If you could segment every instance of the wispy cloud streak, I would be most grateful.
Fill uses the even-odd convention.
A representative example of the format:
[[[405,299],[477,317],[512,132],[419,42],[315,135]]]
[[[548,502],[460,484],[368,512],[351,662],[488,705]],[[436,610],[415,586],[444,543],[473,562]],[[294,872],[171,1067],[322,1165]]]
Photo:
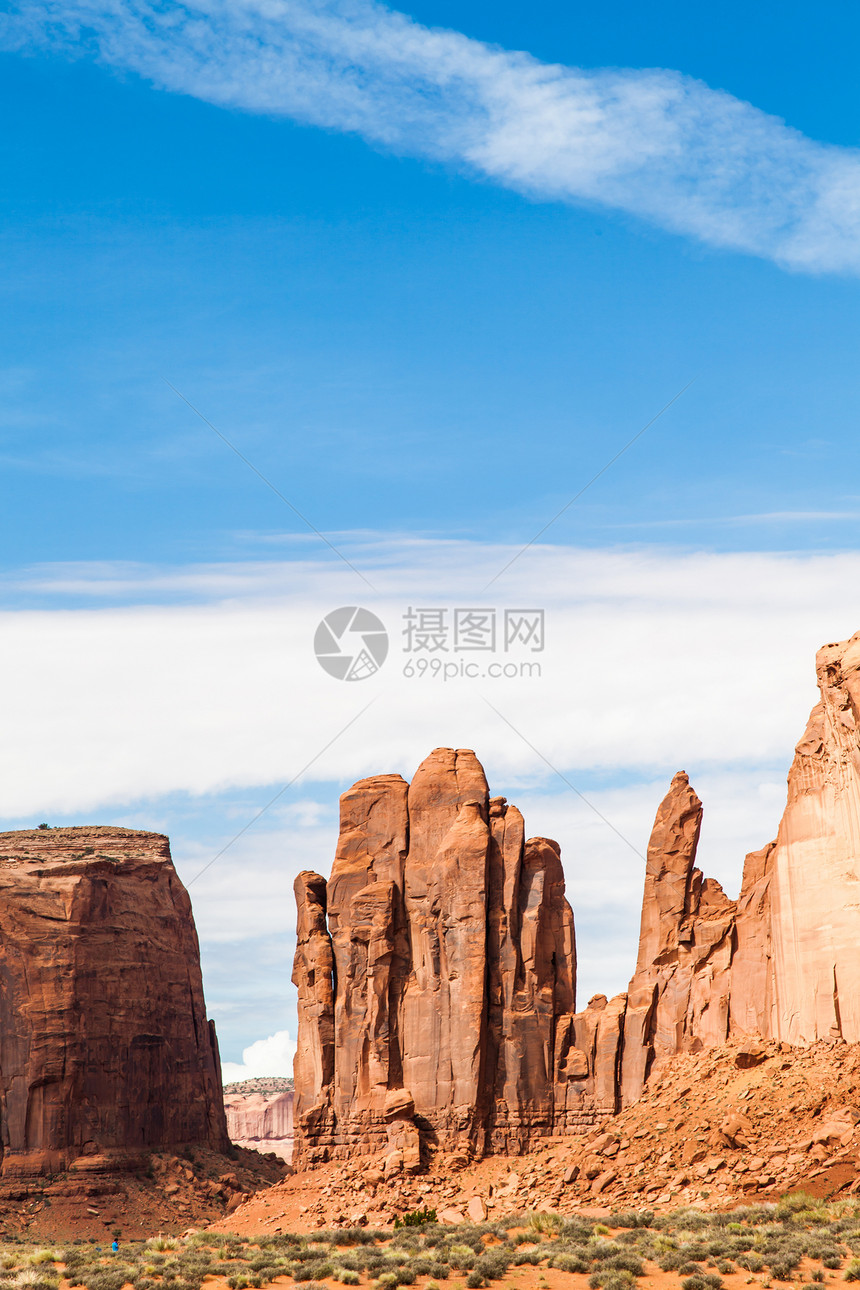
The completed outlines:
[[[367,0],[187,0],[186,4],[140,0],[23,0],[16,11],[0,19],[0,44],[22,50],[43,44],[91,53],[107,65],[133,71],[159,87],[234,109],[285,117],[353,133],[395,151],[449,162],[537,199],[596,204],[628,212],[709,245],[751,253],[798,270],[856,272],[860,267],[860,151],[814,141],[743,101],[672,70],[585,70],[541,63],[526,53],[505,51],[448,30],[431,29]]]

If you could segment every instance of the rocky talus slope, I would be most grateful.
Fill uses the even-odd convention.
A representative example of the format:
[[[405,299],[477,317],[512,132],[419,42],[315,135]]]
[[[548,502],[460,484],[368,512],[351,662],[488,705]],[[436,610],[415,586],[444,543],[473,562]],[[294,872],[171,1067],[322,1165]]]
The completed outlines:
[[[667,1209],[689,1204],[712,1211],[801,1191],[820,1196],[850,1195],[860,1190],[860,1045],[822,1040],[802,1049],[775,1042],[732,1045],[677,1057],[659,1079],[652,1079],[641,1099],[587,1134],[538,1141],[528,1155],[514,1159],[493,1156],[471,1161],[465,1152],[438,1152],[421,1175],[384,1177],[383,1169],[363,1161],[332,1162],[302,1174],[293,1175],[239,1207],[219,1226],[240,1232],[308,1230],[336,1225],[385,1226],[404,1213],[430,1206],[445,1223],[499,1218],[531,1211],[590,1212],[601,1215],[627,1208]]]
[[[151,1153],[191,1146],[222,1150],[228,1147],[215,1028],[206,1020],[197,939],[188,896],[172,865],[167,837],[121,828],[43,829],[0,834],[0,1113],[3,1180],[68,1171],[79,1177],[145,1165]]]

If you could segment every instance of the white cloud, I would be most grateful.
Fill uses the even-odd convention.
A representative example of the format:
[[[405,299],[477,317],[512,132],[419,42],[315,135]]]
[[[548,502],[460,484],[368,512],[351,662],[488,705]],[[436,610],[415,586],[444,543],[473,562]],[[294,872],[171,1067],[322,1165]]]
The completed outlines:
[[[479,590],[512,553],[504,548],[452,542],[413,543],[399,562],[383,540],[350,550],[380,590],[356,592],[354,575],[331,564],[300,562],[231,568],[175,571],[176,591],[166,570],[138,572],[122,586],[122,570],[95,569],[96,588],[107,577],[115,598],[139,597],[186,602],[10,611],[0,614],[0,701],[5,735],[0,747],[0,813],[9,820],[49,820],[178,793],[197,795],[254,787],[263,801],[318,757],[302,780],[344,785],[363,775],[393,769],[409,775],[428,750],[440,744],[473,747],[483,756],[496,784],[525,785],[544,782],[551,773],[525,740],[576,783],[583,774],[654,776],[683,764],[693,773],[720,767],[786,767],[815,695],[813,653],[822,642],[849,636],[860,624],[860,606],[850,592],[860,578],[860,556],[716,555],[533,548],[485,595]],[[409,605],[543,606],[547,615],[546,651],[521,657],[543,669],[539,679],[404,678],[403,615]],[[390,659],[376,676],[355,685],[335,681],[319,668],[311,648],[315,627],[327,610],[358,600],[378,612],[392,636]],[[75,567],[73,585],[85,601],[86,570]],[[69,594],[59,570],[51,571],[62,604]],[[37,571],[32,578],[44,603],[49,580]]]
[[[243,1059],[242,1063],[226,1062],[222,1064],[222,1083],[227,1084],[249,1079],[270,1076],[284,1077],[292,1075],[292,1066],[296,1045],[291,1039],[288,1031],[282,1030],[264,1039],[257,1040],[244,1049],[242,1055]]]
[[[20,0],[17,12],[0,17],[0,46],[23,49],[39,42],[91,50],[107,65],[134,71],[160,87],[231,108],[289,117],[356,134],[389,148],[452,162],[537,198],[596,204],[627,211],[710,245],[750,252],[798,269],[858,271],[860,259],[860,152],[811,140],[751,105],[679,73],[663,69],[590,71],[541,63],[529,55],[492,47],[452,31],[426,28],[370,0],[195,0],[157,5],[145,0]]]

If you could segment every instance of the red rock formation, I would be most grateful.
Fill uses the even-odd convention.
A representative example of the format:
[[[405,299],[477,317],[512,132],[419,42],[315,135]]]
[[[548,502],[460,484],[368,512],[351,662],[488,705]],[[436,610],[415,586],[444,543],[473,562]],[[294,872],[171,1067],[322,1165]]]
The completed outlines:
[[[227,1147],[217,1044],[212,1024],[206,1021],[197,941],[189,899],[173,868],[166,836],[115,828],[70,828],[0,834],[0,1112],[3,1174],[51,1173],[67,1169],[117,1166],[147,1152],[187,1144]]]
[[[301,932],[294,979],[300,984],[300,1049],[335,1055],[296,1061],[300,1135],[307,1158],[387,1142],[399,1165],[414,1159],[415,1135],[403,1106],[414,1106],[414,1122],[433,1142],[470,1143],[475,1150],[522,1150],[534,1135],[579,1128],[638,1099],[650,1074],[676,1055],[737,1040],[776,1039],[801,1044],[828,1037],[860,1042],[860,733],[860,632],[852,640],[821,649],[817,661],[821,701],[814,709],[789,773],[788,802],[776,842],[747,856],[739,899],[734,901],[694,866],[703,809],[684,772],[677,773],[657,814],[648,847],[638,957],[628,992],[610,1000],[597,995],[583,1012],[575,1012],[575,945],[557,844],[542,838],[525,842],[522,816],[502,798],[489,799],[482,769],[471,751],[435,750],[408,786],[396,775],[362,781],[343,797],[341,838],[328,892],[331,941],[326,930],[324,883],[313,876],[314,936]],[[392,1093],[400,1097],[395,1146],[384,1135]]]
[[[729,1023],[729,1003],[736,906],[713,880],[705,880],[694,865],[702,818],[702,806],[685,773],[679,771],[659,809],[648,847],[637,967],[628,990],[623,1049],[622,1098],[626,1105],[638,1097],[652,1064],[676,1053],[726,1041]]]
[[[333,955],[326,919],[326,884],[322,876],[304,870],[295,880],[294,888],[297,905],[297,943],[292,980],[298,991],[298,1029],[294,1068],[295,1091],[294,1116],[300,1119],[313,1118],[315,1123],[328,1117],[331,1085],[334,1071],[334,1030]]]
[[[651,1067],[674,1054],[752,1037],[804,1044],[826,1037],[860,1042],[860,903],[856,897],[860,878],[860,632],[848,641],[822,648],[816,658],[821,699],[812,712],[789,773],[787,804],[776,841],[746,857],[739,901],[729,901],[715,881],[703,881],[694,864],[702,808],[684,775],[677,775],[659,811],[649,847],[637,970],[630,984],[624,1038],[622,1085],[625,1105],[638,1097]]]
[[[422,764],[409,787],[398,775],[362,780],[341,798],[341,834],[327,892],[318,876],[303,874],[297,884],[300,931],[294,973],[300,996],[296,1082],[297,1158],[304,1162],[358,1150],[386,1150],[387,1168],[418,1168],[420,1132],[429,1144],[522,1147],[533,1133],[549,1133],[555,1124],[595,1120],[590,1100],[569,1074],[568,1047],[556,1043],[560,1028],[570,1032],[575,983],[574,919],[565,898],[558,845],[541,838],[525,842],[521,815],[503,799],[490,800],[483,771],[472,751],[438,749]],[[309,1060],[333,1041],[333,1061]]]
[[[840,1037],[851,1043],[860,1041],[860,900],[860,679],[860,636],[858,632],[850,640],[822,647],[815,659],[821,699],[813,710],[789,772],[787,805],[772,854],[769,858],[772,956],[771,1035],[793,1044],[806,1044],[820,1038]]]

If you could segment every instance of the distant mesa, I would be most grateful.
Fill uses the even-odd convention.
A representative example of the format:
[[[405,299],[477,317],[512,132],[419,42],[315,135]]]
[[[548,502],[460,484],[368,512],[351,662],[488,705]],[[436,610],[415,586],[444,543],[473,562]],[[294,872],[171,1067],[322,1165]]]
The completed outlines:
[[[224,1102],[230,1139],[235,1145],[262,1152],[273,1152],[287,1162],[291,1161],[293,1153],[293,1118],[294,1084],[292,1078],[272,1077],[258,1077],[228,1084],[224,1088]]]
[[[740,897],[734,901],[695,867],[703,807],[684,772],[678,772],[660,806],[648,847],[638,955],[629,990],[610,999],[598,994],[579,1012],[575,1004],[576,958],[573,914],[566,898],[558,844],[547,838],[526,839],[522,815],[502,797],[491,797],[481,765],[471,750],[436,749],[420,766],[411,783],[391,774],[361,780],[341,797],[340,837],[330,879],[305,871],[295,882],[298,918],[293,980],[298,990],[299,1030],[295,1064],[296,1162],[300,1167],[363,1153],[381,1153],[386,1173],[415,1171],[436,1148],[519,1153],[545,1136],[580,1132],[639,1099],[649,1079],[676,1054],[760,1039],[805,1045],[822,1038],[860,1042],[860,736],[860,632],[846,642],[825,646],[816,656],[820,693],[789,773],[787,806],[775,841],[746,857]]]

